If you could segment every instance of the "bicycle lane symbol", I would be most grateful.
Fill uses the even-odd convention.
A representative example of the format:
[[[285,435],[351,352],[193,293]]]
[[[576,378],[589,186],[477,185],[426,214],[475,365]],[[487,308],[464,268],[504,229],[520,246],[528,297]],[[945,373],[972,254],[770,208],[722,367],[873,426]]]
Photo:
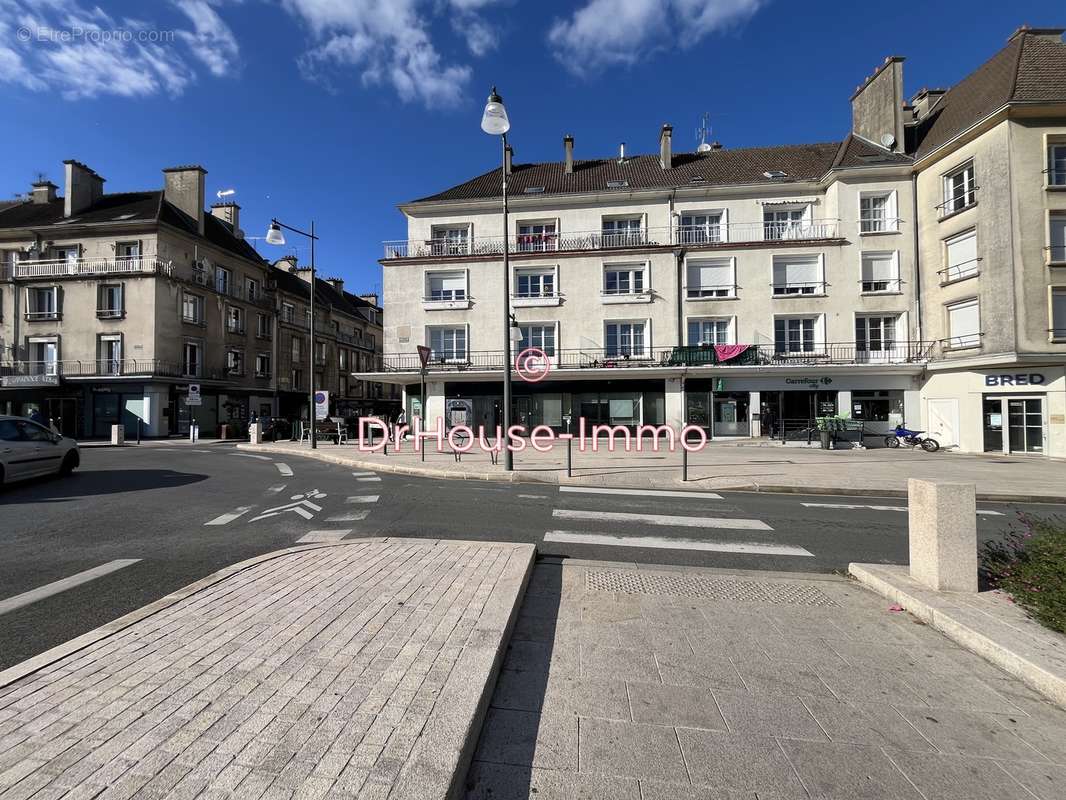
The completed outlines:
[[[322,507],[310,500],[324,498],[328,495],[313,488],[305,493],[291,496],[292,502],[274,508],[268,509],[261,514],[249,520],[250,523],[291,512],[308,520],[313,519],[316,512],[322,512]]]

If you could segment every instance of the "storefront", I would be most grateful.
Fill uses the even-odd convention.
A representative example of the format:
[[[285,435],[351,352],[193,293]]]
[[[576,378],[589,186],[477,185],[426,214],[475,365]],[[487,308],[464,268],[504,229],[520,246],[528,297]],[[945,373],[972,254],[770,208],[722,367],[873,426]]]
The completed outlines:
[[[930,372],[922,391],[923,427],[943,445],[965,452],[1066,457],[1066,371],[1063,367],[1020,365],[997,369]]]

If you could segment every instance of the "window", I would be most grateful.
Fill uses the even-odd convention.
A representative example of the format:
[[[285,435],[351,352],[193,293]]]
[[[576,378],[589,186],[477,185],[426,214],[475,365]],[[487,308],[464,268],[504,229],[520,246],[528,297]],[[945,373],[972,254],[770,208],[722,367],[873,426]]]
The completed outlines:
[[[944,200],[941,206],[941,215],[945,216],[972,206],[976,201],[975,191],[976,190],[974,166],[972,162],[944,176],[943,194]]]
[[[1049,257],[1050,263],[1061,264],[1066,263],[1066,215],[1051,215],[1049,219],[1050,236]]]
[[[556,353],[556,330],[554,324],[536,324],[534,325],[523,325],[519,326],[522,336],[518,346],[520,350],[531,347],[541,349],[548,357],[554,357]]]
[[[227,350],[226,355],[226,367],[228,374],[233,375],[240,376],[244,374],[244,353],[240,350]]]
[[[141,245],[139,241],[116,242],[116,257],[119,259],[135,259],[141,257]]]
[[[1066,143],[1058,143],[1050,146],[1048,150],[1048,186],[1066,186]]]
[[[290,350],[292,362],[297,363],[301,360],[302,350],[302,339],[297,336],[292,336],[291,339],[291,350]]]
[[[976,230],[972,229],[945,240],[945,267],[940,272],[941,282],[946,283],[971,277],[977,275],[979,271],[979,259],[977,255],[977,243]]]
[[[687,297],[692,298],[717,297],[730,297],[735,296],[735,281],[734,260],[730,258],[718,258],[720,259],[691,260],[686,264],[687,287]]]
[[[824,292],[825,285],[822,276],[822,264],[820,256],[796,255],[774,255],[773,260],[773,295],[817,294]]]
[[[763,213],[764,221],[764,240],[778,240],[794,238],[801,238],[809,206],[804,206],[793,208],[765,208]]]
[[[689,346],[731,344],[731,320],[727,318],[700,318],[698,319],[689,319],[687,325],[687,339]]]
[[[428,333],[428,343],[432,353],[431,357],[448,361],[465,361],[467,357],[467,335],[465,327],[456,327],[454,328],[429,328]]]
[[[71,265],[76,264],[80,253],[80,247],[77,245],[67,245],[52,247],[52,254],[54,259],[58,261],[64,261]]]
[[[271,373],[271,356],[267,353],[257,353],[255,361],[255,374],[257,378],[270,377]]]
[[[204,306],[203,297],[185,292],[183,295],[183,321],[201,325],[204,321]]]
[[[856,316],[855,329],[855,339],[857,352],[879,352],[890,351],[895,347],[897,316],[864,316]]]
[[[261,313],[257,313],[256,318],[256,337],[270,339],[272,335],[271,323],[271,319],[269,315]]]
[[[609,295],[643,294],[645,290],[645,264],[638,265],[609,265],[605,266],[604,294]]]
[[[97,316],[101,318],[120,318],[124,315],[123,300],[123,284],[101,284],[98,289],[98,301]]]
[[[776,318],[774,322],[775,340],[775,350],[779,353],[794,353],[813,352],[817,349],[816,341],[817,317],[789,317],[787,318]]]
[[[863,293],[898,292],[900,287],[897,252],[863,252],[861,256],[861,287]]]
[[[629,217],[612,219],[603,219],[602,224],[602,238],[604,247],[620,247],[640,245],[644,243],[644,238],[642,232],[642,216]]]
[[[343,372],[347,371],[348,357],[347,359],[348,351],[343,348],[338,348],[338,369]]]
[[[230,270],[222,267],[216,267],[216,291],[222,294],[229,294],[231,283],[231,275]]]
[[[947,311],[949,334],[946,344],[948,348],[960,348],[975,347],[980,344],[980,326],[979,303],[976,298],[964,301],[946,306]]]
[[[319,341],[315,343],[316,347],[316,364],[323,365],[327,362],[327,343]]]
[[[722,211],[712,213],[684,214],[680,217],[679,238],[679,244],[692,244],[716,242],[722,241]]]
[[[30,372],[37,375],[57,375],[59,371],[58,363],[58,340],[49,338],[45,339],[31,338],[29,342]]]
[[[260,285],[258,280],[251,278],[246,278],[245,283],[245,288],[247,299],[250,301],[255,301],[260,295]]]
[[[470,232],[469,226],[434,226],[431,230],[431,247],[433,255],[461,255],[469,252]]]
[[[26,320],[54,320],[60,318],[59,305],[59,287],[32,287],[27,289],[27,303]]]
[[[646,339],[645,334],[646,322],[610,322],[605,324],[605,356],[611,358],[637,356],[641,357],[646,355]]]
[[[518,229],[517,247],[518,251],[529,252],[553,250],[557,249],[558,241],[556,222],[524,222],[518,224]]]
[[[235,306],[228,306],[226,314],[227,326],[227,331],[232,333],[243,334],[245,331],[245,324],[244,311],[241,307]]]
[[[302,378],[303,376],[302,370],[298,369],[292,369],[290,374],[291,386],[292,389],[301,389],[303,382]]]
[[[426,299],[432,301],[444,301],[465,300],[467,296],[467,280],[465,271],[457,272],[440,272],[427,274],[427,292]]]
[[[890,192],[882,193],[864,193],[860,195],[860,233],[874,233],[889,232],[897,230],[896,208],[895,193]]]
[[[282,304],[281,315],[282,321],[289,323],[295,323],[295,308],[293,304],[283,302]]]
[[[183,375],[187,377],[199,377],[202,369],[202,345],[198,342],[186,340],[184,343],[183,356]]]
[[[1051,329],[1051,338],[1055,340],[1066,340],[1066,286],[1057,286],[1051,288],[1051,307],[1050,311]]]
[[[515,290],[515,297],[524,298],[556,297],[555,272],[535,269],[518,269],[516,273]]]
[[[122,340],[121,335],[115,334],[102,335],[98,338],[97,351],[98,366],[97,373],[101,375],[119,375],[122,371]]]
[[[367,345],[370,349],[374,349],[376,345],[376,338],[374,334],[367,334],[366,339]]]

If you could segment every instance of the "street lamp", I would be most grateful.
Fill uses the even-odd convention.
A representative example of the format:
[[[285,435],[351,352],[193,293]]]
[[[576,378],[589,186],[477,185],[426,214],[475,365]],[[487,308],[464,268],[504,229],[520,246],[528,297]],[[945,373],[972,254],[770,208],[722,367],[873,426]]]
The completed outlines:
[[[488,134],[501,136],[502,150],[502,160],[501,167],[503,210],[503,240],[504,296],[503,310],[504,332],[503,339],[504,347],[503,431],[505,439],[511,426],[511,396],[512,392],[511,367],[512,317],[510,310],[510,286],[508,204],[507,185],[507,133],[510,128],[510,122],[502,99],[494,85],[485,106],[481,123],[482,130]],[[513,471],[513,454],[510,448],[504,446],[504,471]]]
[[[310,289],[309,352],[309,412],[311,433],[310,440],[312,449],[317,449],[317,442],[315,404],[315,372],[314,367],[315,349],[315,243],[318,238],[315,234],[315,224],[312,219],[310,233],[281,223],[276,219],[272,219],[264,240],[269,244],[282,247],[286,242],[282,229],[301,235],[310,239],[310,268],[311,272]]]

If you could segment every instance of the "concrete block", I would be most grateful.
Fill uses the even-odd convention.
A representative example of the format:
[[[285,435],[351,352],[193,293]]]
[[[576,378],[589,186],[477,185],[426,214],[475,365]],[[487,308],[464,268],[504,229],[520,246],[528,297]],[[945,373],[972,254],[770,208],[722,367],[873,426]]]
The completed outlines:
[[[111,445],[123,445],[125,440],[124,426],[120,424],[111,425]]]
[[[262,426],[258,423],[249,424],[249,432],[250,444],[255,445],[262,444]]]
[[[908,480],[910,575],[917,581],[937,591],[964,592],[977,593],[976,489],[974,484],[919,480],[913,478]]]

